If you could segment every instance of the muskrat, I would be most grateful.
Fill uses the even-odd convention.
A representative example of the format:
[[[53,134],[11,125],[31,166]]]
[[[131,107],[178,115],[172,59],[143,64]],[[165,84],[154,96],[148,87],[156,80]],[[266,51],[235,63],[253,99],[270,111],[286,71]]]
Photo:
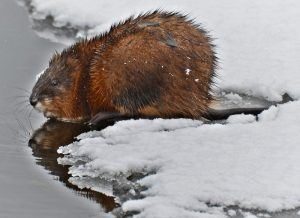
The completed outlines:
[[[184,15],[173,12],[154,11],[130,18],[111,27],[109,31],[90,39],[83,39],[59,53],[55,53],[49,63],[48,67],[39,78],[34,87],[30,99],[30,103],[47,117],[70,122],[84,122],[90,120],[94,123],[107,119],[122,117],[150,117],[173,118],[186,118],[199,119],[206,116],[214,99],[211,93],[217,64],[217,60],[211,38],[205,30]]]

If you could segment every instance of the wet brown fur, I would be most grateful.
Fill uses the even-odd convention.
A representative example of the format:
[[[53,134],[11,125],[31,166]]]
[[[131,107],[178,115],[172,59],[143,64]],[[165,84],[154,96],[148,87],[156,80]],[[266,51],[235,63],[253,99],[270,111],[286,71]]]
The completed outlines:
[[[51,112],[53,117],[72,121],[90,119],[99,113],[112,112],[127,116],[172,118],[177,117],[193,118],[198,119],[206,113],[209,105],[213,99],[210,93],[213,81],[216,63],[216,59],[210,39],[206,32],[191,20],[178,13],[170,13],[157,11],[129,18],[125,21],[111,27],[108,32],[88,40],[83,40],[66,49],[60,54],[55,54],[48,68],[48,73],[61,79],[68,76],[72,78],[71,84],[48,102],[44,100],[39,100],[44,107]],[[60,69],[53,70],[53,65],[61,61],[69,67],[69,73],[61,74]],[[37,88],[32,91],[40,92]]]

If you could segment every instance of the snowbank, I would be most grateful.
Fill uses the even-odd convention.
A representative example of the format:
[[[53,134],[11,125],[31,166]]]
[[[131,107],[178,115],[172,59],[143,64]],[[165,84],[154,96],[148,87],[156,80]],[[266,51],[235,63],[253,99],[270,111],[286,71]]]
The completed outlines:
[[[221,62],[219,87],[266,98],[279,101],[284,92],[288,92],[294,98],[300,98],[300,77],[299,68],[300,44],[300,32],[299,28],[300,22],[299,10],[300,2],[296,0],[257,0],[253,1],[243,0],[230,1],[222,0],[218,1],[190,0],[183,1],[177,0],[167,0],[163,1],[157,0],[148,1],[144,0],[129,0],[123,1],[113,0],[109,1],[99,0],[53,0],[49,1],[39,0],[24,0],[30,2],[32,9],[31,17],[36,20],[43,20],[48,16],[53,17],[53,25],[59,28],[67,26],[80,29],[78,36],[91,35],[107,30],[112,23],[117,22],[130,16],[153,9],[177,10],[184,13],[188,13],[206,28],[211,31],[211,35],[216,38],[215,42]]]
[[[146,198],[137,200],[128,200],[121,205],[124,211],[140,211],[138,217],[225,217],[226,214],[221,207],[210,207],[206,204],[223,206],[236,205],[243,208],[253,208],[270,211],[275,211],[294,208],[300,206],[300,161],[299,157],[300,151],[299,143],[300,119],[299,113],[300,107],[300,102],[296,101],[277,107],[273,107],[259,115],[258,121],[254,121],[247,116],[242,116],[226,125],[216,124],[209,125],[196,121],[182,119],[172,120],[133,120],[120,122],[99,132],[90,132],[81,136],[81,141],[59,149],[59,153],[72,154],[61,159],[59,163],[73,163],[70,172],[73,177],[90,177],[95,178],[99,177],[118,180],[121,176],[125,178],[135,172],[144,172],[146,176],[137,182],[148,189],[142,193]]]

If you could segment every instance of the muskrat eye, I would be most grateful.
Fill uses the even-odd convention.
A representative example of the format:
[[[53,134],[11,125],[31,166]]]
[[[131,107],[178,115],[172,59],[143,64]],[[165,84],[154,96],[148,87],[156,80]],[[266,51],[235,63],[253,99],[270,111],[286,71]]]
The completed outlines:
[[[58,81],[55,79],[54,78],[51,82],[52,87],[53,86],[57,86],[58,85]]]

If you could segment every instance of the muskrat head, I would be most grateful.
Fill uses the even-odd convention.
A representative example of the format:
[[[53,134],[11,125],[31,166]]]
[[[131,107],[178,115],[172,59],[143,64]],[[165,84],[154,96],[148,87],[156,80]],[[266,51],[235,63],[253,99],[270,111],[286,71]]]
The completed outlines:
[[[86,83],[84,75],[85,75],[84,68],[80,60],[76,55],[77,51],[73,48],[69,48],[68,50],[64,50],[61,54],[56,53],[50,61],[48,67],[39,77],[32,91],[30,98],[30,104],[39,111],[44,113],[44,116],[48,118],[53,118],[64,121],[75,122],[81,122],[89,118],[85,93],[86,87],[84,83]]]

